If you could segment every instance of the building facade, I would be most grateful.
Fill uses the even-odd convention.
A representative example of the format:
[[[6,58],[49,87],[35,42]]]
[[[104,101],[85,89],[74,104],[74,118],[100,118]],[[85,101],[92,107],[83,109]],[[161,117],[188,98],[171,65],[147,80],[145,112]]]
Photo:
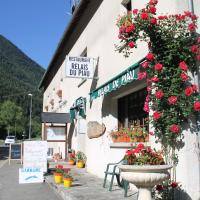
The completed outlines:
[[[107,0],[82,0],[75,9],[71,20],[62,37],[45,75],[42,80],[40,86],[44,90],[43,105],[43,112],[49,112],[64,113],[68,112],[74,115],[73,123],[68,124],[67,137],[68,148],[83,151],[87,157],[87,170],[92,173],[100,177],[104,177],[104,171],[107,163],[114,162],[121,160],[126,150],[130,147],[131,143],[121,144],[113,144],[110,135],[111,131],[121,126],[130,127],[138,123],[142,124],[147,115],[143,110],[143,104],[145,99],[146,85],[146,81],[139,81],[136,76],[138,63],[142,62],[148,51],[148,46],[144,43],[139,43],[137,49],[135,49],[129,58],[124,58],[123,55],[115,51],[115,44],[118,44],[118,29],[116,25],[117,16],[136,8],[140,9],[144,7],[147,2],[146,0],[135,1],[123,0],[117,0],[113,1]],[[191,134],[189,129],[185,128],[185,146],[179,153],[179,164],[177,168],[176,177],[186,191],[188,196],[187,198],[196,200],[200,198],[200,163],[199,138],[198,134]],[[66,76],[66,56],[78,56],[94,58],[94,75],[93,79],[70,78]],[[200,17],[200,11],[197,9],[200,4],[198,0],[191,1],[187,0],[160,0],[157,7],[158,14],[170,14],[181,13],[185,10],[190,10],[194,8],[194,13]],[[102,135],[88,138],[88,131],[87,126],[91,122],[106,126],[106,131]],[[78,114],[73,112],[78,105],[78,99],[84,99],[85,106],[84,113],[84,117]],[[149,137],[148,145],[155,146],[154,137]],[[58,151],[53,143],[49,143],[49,147],[55,148],[54,152]],[[113,82],[117,83],[112,89],[109,85]],[[62,150],[63,154],[66,150]]]

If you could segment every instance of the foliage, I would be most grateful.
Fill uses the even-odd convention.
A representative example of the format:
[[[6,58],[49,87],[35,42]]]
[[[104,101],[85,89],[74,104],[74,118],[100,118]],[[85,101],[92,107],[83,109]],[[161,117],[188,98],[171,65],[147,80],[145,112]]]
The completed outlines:
[[[63,165],[57,165],[55,168],[55,172],[57,173],[64,174],[64,172]]]
[[[153,126],[155,131],[154,135],[155,135],[160,143],[166,148],[169,146],[173,149],[179,148],[183,138],[182,128],[182,124],[187,121],[189,116],[193,113],[200,111],[200,99],[197,87],[192,81],[190,77],[197,73],[196,61],[200,59],[200,38],[195,33],[197,17],[188,11],[183,14],[156,16],[156,6],[158,2],[157,0],[150,0],[146,7],[140,10],[135,9],[126,15],[119,17],[117,24],[119,28],[119,33],[120,45],[116,47],[118,51],[124,53],[125,56],[129,56],[133,48],[137,48],[137,41],[143,41],[148,42],[149,52],[146,57],[146,61],[141,65],[141,69],[138,73],[138,79],[140,80],[146,78],[148,87],[147,88],[148,94],[144,106],[144,110],[148,112],[152,109],[152,115],[150,115],[150,122]]]
[[[65,173],[64,171],[63,178],[68,178],[72,179],[72,175],[70,174],[70,170],[67,170]]]
[[[18,106],[22,108],[24,117],[23,122],[23,130],[16,130],[18,135],[24,132],[28,132],[29,125],[29,115],[30,97],[27,95],[32,92],[33,96],[33,103],[32,110],[33,122],[34,126],[32,128],[33,134],[34,136],[40,132],[36,131],[35,127],[42,123],[35,119],[35,117],[40,115],[42,108],[42,93],[38,89],[38,85],[44,73],[44,69],[42,68],[36,63],[28,57],[19,49],[9,41],[0,34],[0,103],[9,100],[16,104]],[[2,135],[4,131],[4,126],[2,125],[0,130]],[[36,122],[38,125],[35,126]]]
[[[181,185],[176,182],[168,180],[166,181],[165,181],[161,184],[160,185],[156,185],[153,190],[152,195],[155,200],[175,200],[177,199],[176,195],[180,192],[182,191],[181,186]]]
[[[81,151],[77,151],[76,156],[75,154],[76,162],[83,161],[85,164],[87,160],[87,159],[86,155],[82,152]]]
[[[136,148],[132,149],[126,151],[126,153],[124,157],[124,163],[130,165],[162,165],[164,164],[164,160],[162,154],[163,153],[155,150],[153,150],[149,147],[146,147],[142,144],[138,144]]]

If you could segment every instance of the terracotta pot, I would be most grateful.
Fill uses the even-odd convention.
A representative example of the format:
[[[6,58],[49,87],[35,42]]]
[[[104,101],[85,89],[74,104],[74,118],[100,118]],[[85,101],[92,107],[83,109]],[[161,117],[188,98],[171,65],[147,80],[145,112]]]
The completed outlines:
[[[68,163],[70,165],[75,165],[75,161],[73,160],[69,160]]]

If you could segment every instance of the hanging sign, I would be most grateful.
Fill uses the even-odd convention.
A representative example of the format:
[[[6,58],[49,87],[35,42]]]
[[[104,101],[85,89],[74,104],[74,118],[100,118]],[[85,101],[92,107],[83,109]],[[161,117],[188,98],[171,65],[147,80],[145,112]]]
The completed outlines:
[[[85,57],[79,57],[67,56],[66,59],[66,75],[67,77],[76,78],[81,78],[92,79],[94,74],[94,60],[93,58]]]

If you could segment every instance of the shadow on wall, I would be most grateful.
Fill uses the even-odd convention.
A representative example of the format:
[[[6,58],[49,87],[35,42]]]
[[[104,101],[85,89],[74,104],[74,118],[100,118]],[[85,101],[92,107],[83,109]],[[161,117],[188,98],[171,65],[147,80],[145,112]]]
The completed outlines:
[[[173,199],[171,200],[192,200],[192,199],[186,192],[182,190],[177,190],[179,191],[176,191]],[[200,198],[198,199],[199,200],[200,200]]]
[[[68,135],[68,139],[67,137],[68,141],[67,140],[68,143],[68,149],[71,149],[72,147],[72,137],[74,132],[75,126],[73,122],[72,124],[71,122],[70,127]]]

